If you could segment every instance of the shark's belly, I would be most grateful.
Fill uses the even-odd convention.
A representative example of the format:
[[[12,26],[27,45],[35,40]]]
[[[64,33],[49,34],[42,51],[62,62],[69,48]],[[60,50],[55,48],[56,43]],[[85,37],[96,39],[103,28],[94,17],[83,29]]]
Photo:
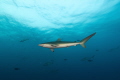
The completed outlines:
[[[61,44],[55,47],[58,48],[62,48],[66,47],[75,46],[78,44],[76,43],[77,44],[73,43],[75,44]]]
[[[77,43],[71,43],[67,44],[62,44],[52,45],[48,45],[42,47],[51,48],[62,48],[66,47],[75,46],[79,44]]]

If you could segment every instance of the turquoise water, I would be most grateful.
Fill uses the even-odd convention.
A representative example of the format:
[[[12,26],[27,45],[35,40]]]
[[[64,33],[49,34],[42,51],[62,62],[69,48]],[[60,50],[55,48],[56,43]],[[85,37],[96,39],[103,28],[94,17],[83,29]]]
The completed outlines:
[[[92,0],[94,1],[86,0],[29,0],[0,0],[0,80],[120,80],[120,0]],[[55,49],[55,52],[50,51],[50,49],[38,46],[38,44],[47,42],[56,41],[59,37],[63,41],[79,41],[95,32],[97,33],[86,43],[86,48],[79,46],[81,45],[64,48]]]

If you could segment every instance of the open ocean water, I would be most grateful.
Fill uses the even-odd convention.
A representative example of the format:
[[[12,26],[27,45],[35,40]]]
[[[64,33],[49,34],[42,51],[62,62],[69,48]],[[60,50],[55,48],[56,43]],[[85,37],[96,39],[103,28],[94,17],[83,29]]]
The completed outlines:
[[[120,0],[0,0],[0,80],[120,80]],[[59,37],[63,41],[75,41],[79,42],[80,41],[96,31],[96,33],[91,39],[86,42],[86,49],[79,45],[66,48],[62,48],[54,49],[55,51],[53,52],[49,49],[38,46],[38,44],[47,42],[56,41]]]

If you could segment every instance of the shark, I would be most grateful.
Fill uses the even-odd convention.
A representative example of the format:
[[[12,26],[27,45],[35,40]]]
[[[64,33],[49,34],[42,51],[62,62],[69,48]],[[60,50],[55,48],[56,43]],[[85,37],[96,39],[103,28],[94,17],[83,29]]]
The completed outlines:
[[[54,51],[54,49],[57,48],[63,48],[73,46],[80,45],[84,48],[86,48],[86,47],[85,43],[93,36],[97,33],[96,32],[92,34],[78,42],[74,41],[76,42],[64,41],[62,41],[59,37],[56,41],[50,42],[48,42],[39,44],[37,45],[42,47],[49,48],[53,53]]]

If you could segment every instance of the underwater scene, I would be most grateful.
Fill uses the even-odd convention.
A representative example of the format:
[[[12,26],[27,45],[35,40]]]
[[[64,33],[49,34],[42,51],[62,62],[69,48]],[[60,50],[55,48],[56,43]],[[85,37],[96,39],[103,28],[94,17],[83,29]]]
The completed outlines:
[[[63,0],[0,0],[0,80],[120,80],[120,0]]]

